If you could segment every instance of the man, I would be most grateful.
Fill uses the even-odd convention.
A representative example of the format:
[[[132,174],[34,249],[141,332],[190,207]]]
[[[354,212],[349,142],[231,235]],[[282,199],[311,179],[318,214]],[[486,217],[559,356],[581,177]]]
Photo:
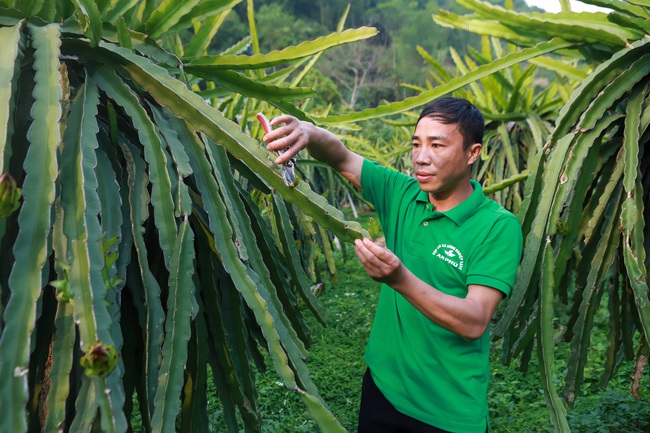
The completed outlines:
[[[485,432],[488,427],[487,387],[489,375],[489,323],[500,301],[512,288],[522,250],[522,236],[518,219],[494,201],[484,196],[480,184],[470,179],[471,166],[481,155],[484,121],[480,111],[465,99],[441,98],[425,107],[416,125],[412,141],[413,178],[370,162],[346,148],[336,136],[323,129],[289,116],[278,116],[270,124],[282,126],[264,136],[271,151],[290,148],[274,161],[280,165],[305,147],[314,158],[327,163],[362,190],[364,195],[374,206],[385,232],[387,248],[382,248],[368,239],[355,241],[355,252],[370,277],[383,284],[365,356],[369,369],[364,376],[359,421],[359,432]]]

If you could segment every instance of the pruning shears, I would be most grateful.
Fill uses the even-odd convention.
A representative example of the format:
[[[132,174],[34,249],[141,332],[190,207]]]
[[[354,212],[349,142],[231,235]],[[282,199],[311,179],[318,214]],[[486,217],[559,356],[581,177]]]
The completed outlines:
[[[281,169],[282,177],[286,185],[290,187],[294,186],[295,179],[295,175],[294,168],[296,161],[296,155],[282,165]],[[266,134],[272,131],[272,128],[268,120],[264,114],[258,113],[256,116]],[[276,154],[280,155],[285,152],[288,148],[286,149],[278,150]]]

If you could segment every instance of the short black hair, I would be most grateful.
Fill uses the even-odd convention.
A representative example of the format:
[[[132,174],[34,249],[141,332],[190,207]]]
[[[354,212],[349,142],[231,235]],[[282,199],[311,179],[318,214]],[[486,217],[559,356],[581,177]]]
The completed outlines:
[[[474,143],[482,143],[485,129],[485,120],[480,110],[466,99],[451,97],[443,97],[435,100],[428,104],[424,107],[416,124],[423,118],[428,117],[436,119],[445,124],[458,124],[459,131],[463,137],[463,145],[465,149]]]

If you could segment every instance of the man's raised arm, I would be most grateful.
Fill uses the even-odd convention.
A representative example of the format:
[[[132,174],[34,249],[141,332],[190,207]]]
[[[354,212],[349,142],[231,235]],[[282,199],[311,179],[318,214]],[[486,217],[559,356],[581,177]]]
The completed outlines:
[[[267,150],[275,151],[286,149],[284,153],[276,158],[275,163],[282,164],[289,160],[301,150],[306,148],[309,154],[316,159],[329,165],[341,174],[356,186],[361,188],[360,179],[363,162],[363,157],[347,149],[338,137],[332,133],[322,128],[288,115],[281,115],[271,120],[271,126],[281,125],[265,135],[262,140],[267,143]]]

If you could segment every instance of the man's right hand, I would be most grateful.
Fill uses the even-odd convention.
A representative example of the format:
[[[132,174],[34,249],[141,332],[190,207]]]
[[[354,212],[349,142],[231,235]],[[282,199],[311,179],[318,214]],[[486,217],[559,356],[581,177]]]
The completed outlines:
[[[271,120],[270,124],[274,127],[282,125],[264,135],[263,140],[267,145],[267,150],[275,152],[283,150],[285,151],[274,160],[275,164],[282,164],[288,161],[296,155],[309,144],[311,136],[316,127],[312,124],[307,122],[301,121],[292,116],[286,115],[281,115]]]
[[[360,189],[360,179],[363,162],[363,157],[347,149],[336,135],[324,129],[289,115],[281,115],[271,120],[270,125],[277,128],[264,135],[263,140],[267,145],[267,149],[274,152],[285,149],[285,151],[274,160],[275,164],[282,164],[294,157],[301,149],[306,149],[312,157],[331,166]]]

